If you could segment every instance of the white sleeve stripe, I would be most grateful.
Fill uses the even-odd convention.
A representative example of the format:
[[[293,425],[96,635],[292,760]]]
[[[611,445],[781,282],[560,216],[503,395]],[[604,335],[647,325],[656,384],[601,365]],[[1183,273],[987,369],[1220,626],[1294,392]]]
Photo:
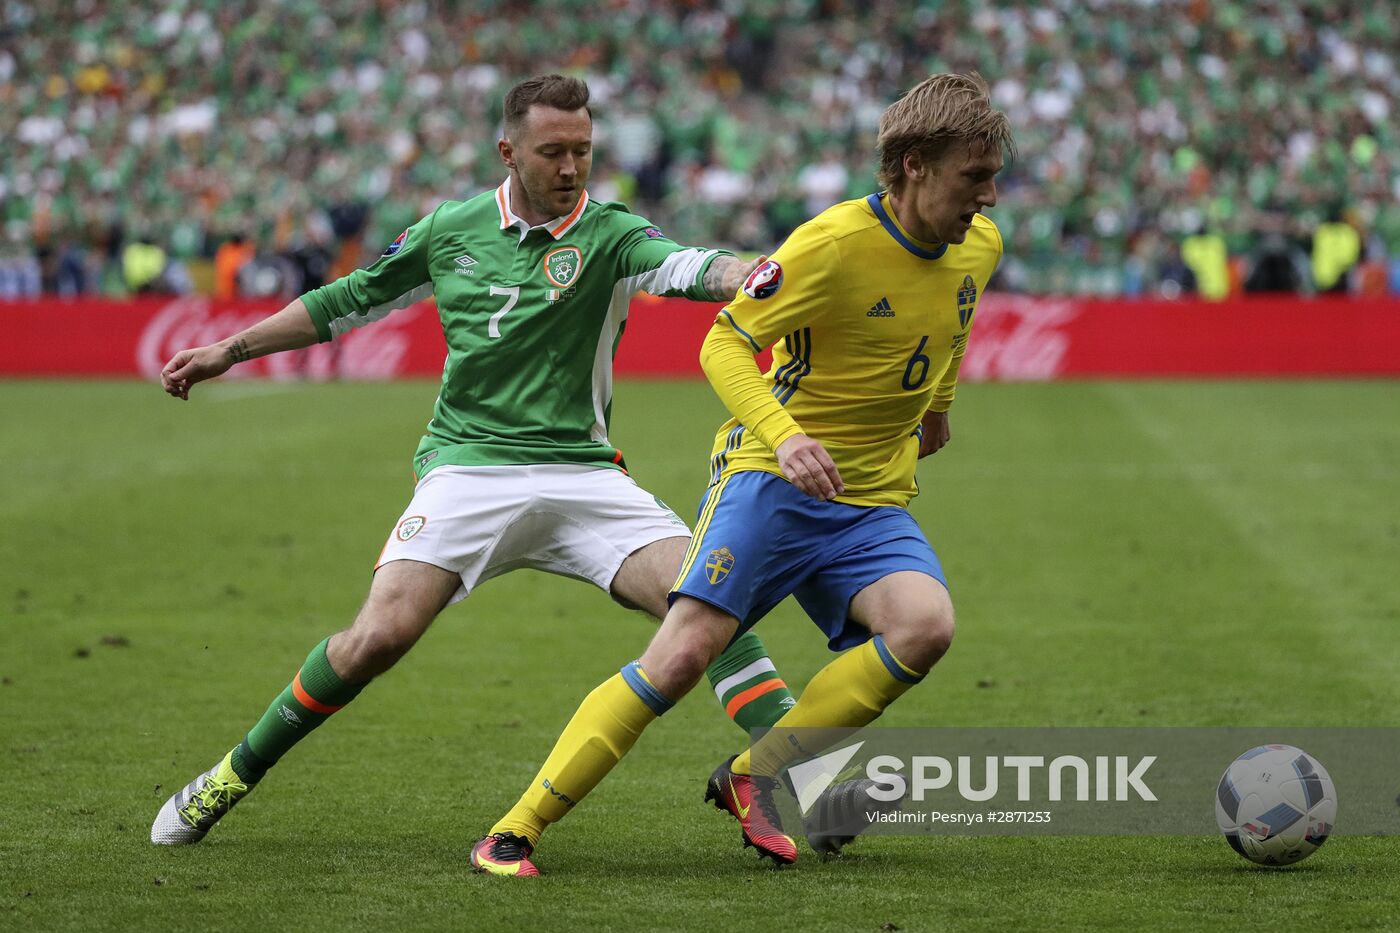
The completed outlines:
[[[433,294],[433,282],[426,282],[391,301],[359,312],[332,319],[328,324],[332,337],[338,337],[354,329],[384,318],[393,311],[405,308]]]
[[[629,278],[637,281],[637,289],[655,295],[660,295],[670,291],[680,291],[699,284],[698,278],[707,261],[720,251],[688,248],[669,254],[655,270]]]
[[[612,398],[613,384],[613,349],[630,307],[630,298],[636,290],[635,276],[618,281],[614,288],[595,352],[592,387],[595,413],[595,423],[590,436],[597,443],[608,444],[606,412]]]

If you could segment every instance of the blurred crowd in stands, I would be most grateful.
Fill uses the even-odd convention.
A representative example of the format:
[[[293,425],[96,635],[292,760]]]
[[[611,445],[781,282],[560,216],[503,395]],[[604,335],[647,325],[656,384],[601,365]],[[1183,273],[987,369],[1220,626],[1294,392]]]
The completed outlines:
[[[592,89],[598,157],[590,190],[595,198],[623,200],[682,242],[769,251],[797,224],[836,201],[873,191],[875,127],[884,106],[930,72],[980,70],[1015,128],[1020,153],[1000,180],[1001,203],[991,212],[1007,242],[998,287],[1032,293],[1219,297],[1241,291],[1400,293],[1400,3],[1354,0],[743,0],[157,0],[139,5],[93,0],[3,0],[0,16],[0,297],[197,291],[226,295],[293,295],[356,268],[441,200],[471,197],[504,177],[495,149],[503,91],[519,78],[551,69],[586,77]]]

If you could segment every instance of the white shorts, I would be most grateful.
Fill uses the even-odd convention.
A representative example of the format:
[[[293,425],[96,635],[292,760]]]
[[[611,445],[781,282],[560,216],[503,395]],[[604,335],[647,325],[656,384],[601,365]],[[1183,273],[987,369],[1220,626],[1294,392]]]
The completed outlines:
[[[571,464],[472,466],[444,465],[433,470],[416,485],[412,500],[389,537],[374,569],[393,561],[407,559],[431,564],[459,574],[463,584],[451,601],[463,599],[477,584],[516,569],[531,568],[590,582],[607,592],[624,559],[641,547],[661,539],[691,535],[686,523],[656,497],[618,470]]]

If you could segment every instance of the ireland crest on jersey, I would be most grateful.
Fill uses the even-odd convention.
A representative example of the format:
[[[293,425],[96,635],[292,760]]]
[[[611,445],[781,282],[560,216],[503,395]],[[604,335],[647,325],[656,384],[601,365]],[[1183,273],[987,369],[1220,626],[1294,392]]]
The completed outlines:
[[[570,246],[553,250],[546,255],[544,261],[544,272],[550,282],[561,289],[569,288],[577,280],[582,264],[582,256],[579,248]]]

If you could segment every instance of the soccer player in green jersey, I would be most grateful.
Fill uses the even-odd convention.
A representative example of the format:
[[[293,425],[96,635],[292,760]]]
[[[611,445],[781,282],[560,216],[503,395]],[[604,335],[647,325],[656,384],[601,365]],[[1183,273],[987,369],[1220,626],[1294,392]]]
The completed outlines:
[[[413,461],[418,482],[410,503],[388,537],[364,605],[350,627],[322,641],[239,744],[165,803],[154,821],[150,838],[157,844],[196,843],[286,752],[406,653],[443,609],[491,578],[524,566],[592,582],[623,604],[661,618],[690,536],[685,523],[629,477],[608,435],[612,390],[612,360],[634,292],[716,301],[732,298],[753,266],[721,250],[683,247],[619,204],[594,202],[585,191],[592,159],[592,124],[585,83],[551,74],[521,82],[507,93],[499,153],[510,174],[499,188],[462,202],[448,201],[400,235],[373,265],[304,295],[251,328],[210,346],[181,350],[162,370],[164,391],[185,400],[196,383],[219,376],[239,362],[328,340],[434,294],[448,348],[440,396]],[[772,724],[794,701],[756,637],[737,640],[711,672],[728,714],[745,729]],[[529,850],[527,841],[498,839],[503,856]]]

